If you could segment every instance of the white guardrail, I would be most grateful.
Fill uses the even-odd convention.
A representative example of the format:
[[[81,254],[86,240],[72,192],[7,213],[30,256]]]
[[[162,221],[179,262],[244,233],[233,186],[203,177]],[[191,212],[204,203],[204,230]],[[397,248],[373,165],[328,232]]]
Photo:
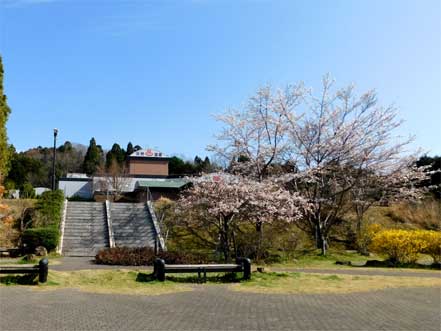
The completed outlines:
[[[105,201],[106,211],[106,217],[108,229],[109,240],[109,244],[110,248],[111,248],[115,247],[115,243],[114,238],[113,229],[111,217],[110,208],[110,204],[109,200],[107,200]]]
[[[64,232],[66,217],[67,212],[67,208],[68,200],[66,199],[64,199],[63,205],[62,220],[61,218],[60,231],[61,235],[60,236],[60,241],[56,250],[57,253],[61,255],[62,253],[63,248]]]
[[[152,219],[152,220],[155,230],[159,247],[161,250],[166,251],[166,248],[164,240],[162,236],[161,232],[157,219],[154,209],[152,201],[147,201],[147,206]]]

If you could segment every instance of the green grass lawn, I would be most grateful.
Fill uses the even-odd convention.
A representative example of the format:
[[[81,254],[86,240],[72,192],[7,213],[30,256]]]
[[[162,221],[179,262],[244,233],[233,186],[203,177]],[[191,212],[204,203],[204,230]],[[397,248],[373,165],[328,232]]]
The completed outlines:
[[[394,277],[384,276],[339,275],[331,274],[312,274],[296,272],[282,273],[271,272],[263,273],[255,272],[252,276],[251,280],[232,285],[232,289],[239,291],[259,293],[278,293],[282,294],[311,293],[321,294],[328,293],[338,293],[361,292],[388,288],[407,287],[432,287],[441,288],[441,278]]]
[[[137,295],[155,295],[174,292],[188,291],[191,290],[191,286],[170,281],[161,282],[153,280],[146,282],[138,271],[120,269],[118,270],[85,270],[65,272],[49,270],[47,283],[37,284],[38,275],[31,279],[28,275],[18,276],[9,275],[0,277],[0,286],[21,285],[28,286],[36,290],[54,290],[64,288],[69,288],[76,289],[87,292],[124,294]]]
[[[278,269],[304,268],[319,269],[354,269],[354,266],[338,265],[337,266],[336,261],[349,261],[355,264],[363,265],[368,260],[377,260],[381,261],[386,260],[384,256],[375,255],[365,256],[361,255],[355,251],[339,251],[330,249],[326,256],[321,255],[319,250],[305,251],[301,254],[297,254],[295,259],[291,259],[290,261],[282,263],[268,264],[267,265],[263,264],[257,266],[262,266],[270,270],[273,268]],[[432,263],[432,258],[427,255],[421,255],[421,256],[417,263],[428,264]],[[428,271],[431,269],[399,268],[379,268],[383,270],[404,270],[408,271],[412,270],[417,272],[421,270]],[[368,268],[372,270],[372,267]]]
[[[295,258],[283,263],[278,263],[267,265],[274,267],[286,267],[309,268],[345,268],[345,266],[336,265],[335,262],[338,261],[346,261],[357,262],[361,263],[365,262],[369,259],[382,259],[381,257],[375,256],[363,256],[358,253],[354,251],[345,251],[329,250],[326,256],[321,255],[320,250],[306,250],[301,253],[296,254]]]
[[[26,260],[22,257],[19,257],[15,258],[0,258],[0,265],[26,264],[30,264],[34,265],[39,263],[39,261],[44,257],[37,257],[33,260],[29,261]],[[62,257],[62,256],[56,253],[50,253],[46,256],[49,260],[51,265],[59,264],[60,262],[56,260]]]
[[[414,287],[427,286],[441,289],[441,278],[394,277],[378,276],[345,275],[325,274],[313,274],[297,272],[253,272],[251,280],[242,280],[242,274],[208,274],[207,283],[196,285],[199,281],[196,274],[167,275],[166,282],[160,282],[153,279],[151,275],[133,270],[120,269],[118,270],[86,270],[66,272],[50,271],[47,283],[37,284],[35,276],[33,280],[26,276],[15,276],[9,275],[0,277],[1,286],[20,285],[28,286],[36,290],[54,290],[64,288],[76,289],[87,292],[138,295],[155,295],[193,290],[197,286],[225,286],[230,290],[260,293],[278,293],[282,294],[309,293],[340,293],[357,292],[399,287]]]

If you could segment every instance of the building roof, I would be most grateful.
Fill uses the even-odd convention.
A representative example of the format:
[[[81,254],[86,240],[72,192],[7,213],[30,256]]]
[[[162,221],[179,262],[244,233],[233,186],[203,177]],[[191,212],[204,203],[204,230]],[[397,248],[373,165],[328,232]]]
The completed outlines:
[[[179,179],[173,179],[151,180],[141,180],[137,182],[136,187],[140,187],[140,188],[144,187],[153,188],[172,188],[177,189],[182,188],[190,183],[190,181],[183,179],[177,178]]]

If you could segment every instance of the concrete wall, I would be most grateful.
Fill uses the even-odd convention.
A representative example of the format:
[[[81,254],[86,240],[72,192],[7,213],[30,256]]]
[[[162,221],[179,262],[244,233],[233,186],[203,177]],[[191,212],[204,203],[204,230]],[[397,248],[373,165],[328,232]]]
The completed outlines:
[[[70,197],[77,196],[82,198],[89,199],[93,197],[92,180],[76,180],[59,180],[59,189],[64,192],[64,196],[68,198]]]

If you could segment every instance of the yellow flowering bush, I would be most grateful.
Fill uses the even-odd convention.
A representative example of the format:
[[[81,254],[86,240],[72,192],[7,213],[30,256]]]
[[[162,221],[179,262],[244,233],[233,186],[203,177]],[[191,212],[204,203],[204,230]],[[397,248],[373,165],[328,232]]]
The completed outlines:
[[[425,231],[419,230],[421,231],[416,231],[420,233],[420,237],[426,242],[426,247],[422,249],[422,253],[430,255],[433,258],[434,262],[439,263],[441,262],[441,232],[437,231]]]
[[[376,233],[377,233],[382,230],[381,229],[381,225],[375,223],[373,224],[365,224],[362,226],[360,234],[357,237],[357,244],[359,252],[366,255],[368,254],[368,250],[371,244],[372,240]]]
[[[370,248],[374,252],[387,255],[393,263],[414,263],[418,258],[419,254],[425,251],[429,245],[427,239],[423,234],[430,231],[415,230],[385,229],[379,232],[373,236]]]

